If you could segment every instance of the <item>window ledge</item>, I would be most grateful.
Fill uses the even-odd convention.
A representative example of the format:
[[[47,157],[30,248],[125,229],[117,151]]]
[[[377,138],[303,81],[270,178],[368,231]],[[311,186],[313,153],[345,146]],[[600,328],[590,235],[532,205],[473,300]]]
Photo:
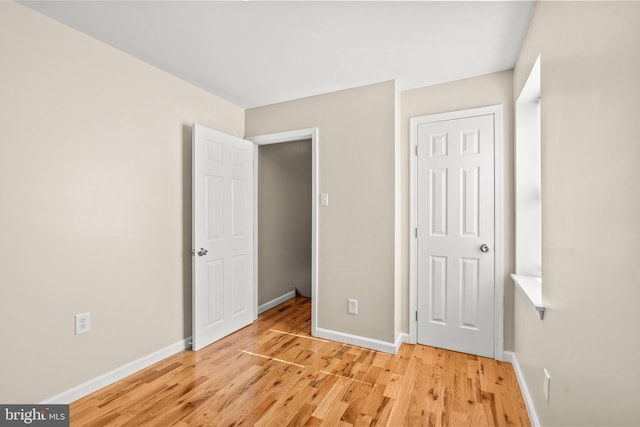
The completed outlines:
[[[511,274],[511,276],[515,283],[542,321],[544,315],[545,307],[542,302],[542,279],[539,277]]]

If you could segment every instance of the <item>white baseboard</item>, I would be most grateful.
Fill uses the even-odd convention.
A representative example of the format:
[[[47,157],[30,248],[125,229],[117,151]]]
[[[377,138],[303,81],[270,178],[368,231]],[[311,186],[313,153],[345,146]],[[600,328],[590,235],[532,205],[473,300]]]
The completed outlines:
[[[353,335],[346,333],[329,330],[321,328],[316,328],[316,337],[327,339],[365,348],[392,354],[396,354],[399,346],[401,342],[394,343]]]
[[[177,353],[190,347],[191,345],[191,337],[182,340],[156,351],[99,376],[49,398],[39,403],[41,404],[68,404],[132,374]]]
[[[540,422],[537,415],[531,396],[527,387],[525,379],[517,359],[515,353],[510,351],[504,351],[504,361],[510,362],[514,369],[528,413],[531,424],[534,427],[540,427]]]
[[[408,333],[401,333],[397,336],[395,346],[396,344],[396,354],[399,349],[401,344],[404,343],[410,343],[410,337]]]
[[[296,294],[295,289],[291,291],[266,303],[259,306],[258,309],[258,315],[286,301],[295,297]]]

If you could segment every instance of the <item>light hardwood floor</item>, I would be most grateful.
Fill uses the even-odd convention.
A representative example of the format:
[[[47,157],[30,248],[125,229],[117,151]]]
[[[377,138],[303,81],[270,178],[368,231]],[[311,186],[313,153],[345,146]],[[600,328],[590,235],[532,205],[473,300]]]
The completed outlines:
[[[185,425],[232,426],[246,425],[267,426],[305,425],[350,426],[380,425],[395,426],[450,426],[529,425],[526,409],[511,365],[490,359],[419,345],[403,344],[396,356],[310,337],[310,304],[308,299],[296,298],[263,313],[255,323],[195,353],[186,350],[71,404],[71,426],[142,425],[164,426]]]

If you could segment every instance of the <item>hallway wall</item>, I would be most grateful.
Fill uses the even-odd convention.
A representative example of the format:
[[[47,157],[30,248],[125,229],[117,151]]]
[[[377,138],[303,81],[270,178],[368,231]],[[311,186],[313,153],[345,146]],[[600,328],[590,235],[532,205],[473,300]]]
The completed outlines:
[[[258,305],[262,305],[295,289],[303,296],[311,297],[311,192],[312,188],[311,161],[311,140],[263,145],[259,147],[258,224],[258,284]]]

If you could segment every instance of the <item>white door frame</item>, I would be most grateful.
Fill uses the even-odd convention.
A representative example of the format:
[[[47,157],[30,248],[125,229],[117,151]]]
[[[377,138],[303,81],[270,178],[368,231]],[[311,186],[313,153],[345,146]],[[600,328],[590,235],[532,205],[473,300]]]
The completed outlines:
[[[503,323],[504,307],[504,282],[503,259],[504,255],[503,240],[503,178],[502,174],[503,162],[503,108],[501,104],[477,108],[415,117],[410,118],[410,239],[410,266],[409,270],[410,284],[410,296],[409,338],[411,343],[417,343],[417,322],[415,314],[417,310],[417,244],[414,230],[417,226],[417,128],[419,124],[439,121],[443,121],[485,115],[494,115],[494,221],[495,257],[494,320],[494,358],[502,361],[504,357],[504,327]]]
[[[311,224],[312,228],[311,245],[311,296],[312,300],[311,331],[312,336],[316,336],[318,291],[317,287],[318,279],[318,180],[318,128],[310,128],[249,137],[245,139],[254,142],[255,163],[254,161],[254,217],[254,293],[255,297],[254,318],[258,317],[258,187],[259,183],[258,174],[259,161],[258,150],[260,145],[291,142],[311,139],[312,155],[312,217]]]

